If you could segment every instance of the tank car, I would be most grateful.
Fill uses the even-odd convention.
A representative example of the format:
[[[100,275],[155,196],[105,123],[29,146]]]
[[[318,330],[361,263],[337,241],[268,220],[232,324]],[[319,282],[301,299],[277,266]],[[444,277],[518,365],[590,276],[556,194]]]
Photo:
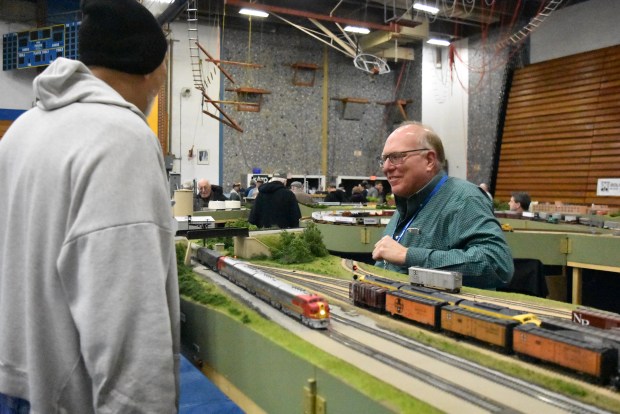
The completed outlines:
[[[446,290],[454,293],[458,293],[462,287],[462,273],[453,271],[448,271],[418,267],[409,267],[408,272],[410,279],[410,283],[414,285]]]

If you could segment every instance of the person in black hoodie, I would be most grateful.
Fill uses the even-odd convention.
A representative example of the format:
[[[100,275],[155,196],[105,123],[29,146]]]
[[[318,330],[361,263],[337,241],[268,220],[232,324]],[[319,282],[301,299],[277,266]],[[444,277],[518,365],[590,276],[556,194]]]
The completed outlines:
[[[297,200],[293,192],[285,187],[286,179],[286,175],[282,173],[274,173],[271,179],[268,183],[262,185],[254,202],[249,217],[249,222],[261,228],[277,227],[282,228],[291,228],[298,227],[301,214]]]
[[[198,192],[194,196],[194,205],[193,207],[194,211],[199,211],[203,208],[207,208],[210,201],[226,201],[227,199],[223,193],[223,187],[216,185],[211,185],[209,181],[205,179],[198,180]]]

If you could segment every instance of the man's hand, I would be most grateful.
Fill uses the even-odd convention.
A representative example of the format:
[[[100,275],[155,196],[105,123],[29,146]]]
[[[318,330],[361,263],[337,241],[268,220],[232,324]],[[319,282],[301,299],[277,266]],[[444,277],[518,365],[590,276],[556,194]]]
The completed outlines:
[[[407,248],[398,243],[391,236],[383,236],[375,245],[372,254],[372,258],[378,261],[383,260],[395,265],[404,265],[406,258]]]

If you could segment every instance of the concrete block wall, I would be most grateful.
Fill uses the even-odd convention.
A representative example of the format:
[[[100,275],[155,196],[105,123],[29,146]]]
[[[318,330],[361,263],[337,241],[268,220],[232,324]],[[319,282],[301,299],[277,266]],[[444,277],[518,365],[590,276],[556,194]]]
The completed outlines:
[[[470,57],[469,101],[467,153],[467,180],[478,184],[484,182],[491,186],[494,158],[500,149],[497,139],[499,133],[498,129],[504,96],[508,92],[505,88],[505,84],[512,68],[525,66],[529,48],[527,43],[519,48],[505,48],[498,51],[493,47],[500,39],[496,31],[483,40],[478,37],[470,39]]]
[[[410,119],[420,119],[421,109],[420,98],[421,61],[390,63],[391,72],[384,75],[370,75],[354,67],[352,59],[293,28],[279,28],[277,32],[262,32],[259,24],[255,25],[251,32],[227,28],[222,43],[222,59],[265,65],[259,69],[248,69],[242,66],[225,66],[235,81],[234,85],[224,78],[224,88],[252,87],[271,91],[264,95],[260,112],[239,112],[231,105],[226,106],[227,111],[244,129],[243,134],[224,126],[223,141],[223,183],[225,187],[258,167],[265,173],[281,170],[297,175],[326,175],[328,181],[339,175],[365,176],[382,174],[376,161],[382,149],[383,143],[394,122],[402,121],[395,108],[377,104],[398,99],[413,99],[407,107]],[[292,82],[294,72],[290,65],[299,62],[317,64],[314,86],[295,86]],[[342,119],[343,107],[341,101],[331,99],[346,97],[369,99],[359,120]],[[323,171],[321,158],[323,125],[323,81],[328,82],[328,98],[327,171]],[[223,100],[235,101],[237,93],[227,91]],[[323,68],[326,53],[328,72],[326,77]],[[416,52],[416,56],[421,56],[421,44]]]

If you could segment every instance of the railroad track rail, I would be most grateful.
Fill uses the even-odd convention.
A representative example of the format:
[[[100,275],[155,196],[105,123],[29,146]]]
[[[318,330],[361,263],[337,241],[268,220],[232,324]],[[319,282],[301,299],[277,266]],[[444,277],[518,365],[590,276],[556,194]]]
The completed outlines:
[[[411,339],[368,326],[336,315],[332,312],[332,320],[372,334],[397,344],[406,349],[421,353],[434,359],[485,379],[544,403],[558,408],[567,412],[576,412],[586,414],[605,414],[610,412],[575,400],[532,384],[528,382],[511,377],[502,373],[479,365],[466,360],[438,350]],[[425,381],[442,390],[447,391],[466,401],[490,412],[513,413],[520,412],[512,407],[481,394],[474,392],[470,389],[434,374],[416,367],[392,356],[384,353],[332,329],[324,334],[356,350],[372,357],[415,378]]]
[[[542,401],[553,406],[553,412],[607,413],[607,411],[578,401],[514,378],[440,351],[399,335],[377,328],[372,334],[391,342],[396,343],[414,352],[423,352],[431,358],[461,369],[470,374],[501,385],[511,392],[521,393],[531,399]],[[337,309],[332,308],[332,322],[330,330],[332,338],[370,357],[387,366],[419,380],[423,379],[426,384],[433,382],[433,387],[443,392],[447,388],[454,387],[454,394],[470,394],[463,400],[486,411],[510,413],[517,411],[489,397],[487,392],[479,390],[477,394],[466,387],[456,390],[452,376],[449,380],[432,379],[428,372],[411,365],[407,360],[393,358],[380,348],[374,350],[366,342],[349,337],[334,326],[344,323],[358,330],[367,330],[368,328],[353,321],[345,321],[333,312]],[[329,298],[334,306],[336,300],[350,305],[351,301],[348,296],[350,281],[303,272],[270,267],[254,265],[277,277]]]

